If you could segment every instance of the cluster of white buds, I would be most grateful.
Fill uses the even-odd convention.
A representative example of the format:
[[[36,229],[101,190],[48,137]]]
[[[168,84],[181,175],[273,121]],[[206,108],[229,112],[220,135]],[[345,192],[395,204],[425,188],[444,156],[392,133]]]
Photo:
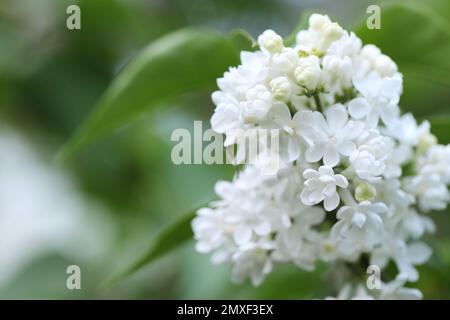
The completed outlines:
[[[217,182],[216,192],[220,199],[200,211],[192,223],[199,252],[212,253],[212,262],[231,264],[233,280],[240,282],[249,277],[255,286],[261,283],[277,263],[289,262],[305,270],[313,270],[317,261],[324,261],[333,265],[341,264],[376,265],[383,271],[390,261],[397,267],[398,276],[386,275],[379,292],[371,292],[356,286],[345,286],[340,297],[391,298],[421,298],[420,291],[403,287],[405,283],[417,281],[419,276],[415,266],[422,264],[431,257],[431,249],[419,239],[435,229],[433,221],[423,213],[445,209],[450,199],[448,188],[450,181],[450,146],[438,145],[427,121],[419,125],[411,114],[401,114],[398,104],[402,90],[402,77],[393,61],[373,45],[363,45],[357,36],[344,30],[326,16],[314,14],[309,19],[309,29],[299,31],[294,47],[285,47],[281,37],[271,30],[265,31],[258,39],[260,51],[241,53],[241,65],[229,69],[218,81],[219,90],[211,95],[217,107],[210,123],[215,131],[226,135],[225,147],[233,146],[237,140],[236,129],[277,129],[280,138],[279,155],[282,165],[275,175],[264,175],[258,165],[246,165],[231,182]],[[355,276],[364,281],[366,273]]]

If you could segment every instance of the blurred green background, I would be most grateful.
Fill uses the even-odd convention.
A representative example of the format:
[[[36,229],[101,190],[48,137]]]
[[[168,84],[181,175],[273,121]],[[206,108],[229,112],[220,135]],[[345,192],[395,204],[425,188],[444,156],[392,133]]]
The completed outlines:
[[[411,13],[403,15],[401,10],[381,15],[382,30],[365,30],[366,7],[381,1],[262,0],[258,1],[223,0],[1,0],[0,5],[0,165],[0,298],[128,298],[132,299],[173,298],[320,298],[329,294],[326,267],[318,266],[318,272],[304,273],[291,266],[280,266],[260,288],[230,284],[228,269],[211,265],[207,256],[196,253],[192,242],[106,291],[98,290],[99,286],[113,274],[134,260],[145,249],[158,231],[177,216],[214,199],[213,186],[218,179],[230,179],[234,171],[232,167],[203,165],[177,166],[170,161],[170,134],[174,128],[193,128],[193,120],[208,120],[213,110],[209,92],[197,92],[167,101],[124,128],[84,149],[62,166],[57,166],[53,160],[59,147],[70,137],[117,74],[143,47],[171,31],[190,26],[203,26],[224,34],[236,28],[245,29],[255,37],[269,27],[286,37],[293,30],[304,12],[316,11],[325,13],[350,30],[356,30],[366,43],[374,42],[397,62],[405,78],[405,92],[400,104],[405,111],[411,111],[420,118],[431,118],[441,143],[450,143],[450,6],[446,0],[427,1],[425,6],[419,1],[386,1],[382,2],[418,4]],[[423,291],[426,298],[450,299],[450,211],[431,214],[438,227],[438,233],[427,240],[436,252],[430,262],[420,268],[421,280],[415,285]],[[66,290],[66,267],[72,264],[80,265],[82,273],[82,290]],[[82,30],[66,29],[66,9],[69,4],[80,5]]]

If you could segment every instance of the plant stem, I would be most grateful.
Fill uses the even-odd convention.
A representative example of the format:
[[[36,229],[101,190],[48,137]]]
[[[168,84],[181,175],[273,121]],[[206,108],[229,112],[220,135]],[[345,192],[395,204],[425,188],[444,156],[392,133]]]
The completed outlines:
[[[314,93],[313,96],[315,102],[316,108],[319,112],[323,113],[323,108],[321,103],[320,98],[318,93]]]
[[[340,189],[339,192],[341,198],[345,205],[350,206],[357,206],[357,203],[353,197],[353,196],[349,190],[347,189]]]
[[[341,172],[340,173],[340,174],[345,176],[348,180],[355,178],[356,173],[355,173],[354,169],[350,166],[348,167],[344,170]]]

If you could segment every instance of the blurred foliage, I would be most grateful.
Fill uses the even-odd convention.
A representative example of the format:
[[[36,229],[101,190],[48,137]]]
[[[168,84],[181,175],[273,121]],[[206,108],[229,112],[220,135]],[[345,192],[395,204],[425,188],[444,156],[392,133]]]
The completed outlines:
[[[61,152],[60,156],[63,160],[69,156],[81,146],[92,141],[97,137],[109,132],[128,123],[144,112],[156,106],[162,101],[172,100],[180,95],[198,91],[202,89],[212,90],[216,79],[230,66],[237,65],[239,61],[239,50],[231,40],[220,35],[204,30],[186,29],[171,33],[153,42],[146,48],[124,68],[113,82],[75,136],[65,146]],[[236,33],[234,38],[238,38]],[[242,39],[238,42],[242,44]]]
[[[111,83],[125,74],[154,40],[184,27],[209,28],[223,40],[233,29],[242,28],[255,37],[264,29],[271,28],[286,36],[299,24],[299,17],[313,11],[326,13],[362,37],[365,42],[375,43],[396,61],[404,75],[405,87],[401,102],[404,109],[424,118],[431,118],[441,143],[450,143],[450,65],[449,2],[444,0],[418,1],[382,1],[389,5],[382,8],[382,30],[364,29],[367,6],[380,1],[320,0],[293,1],[187,0],[78,0],[3,0],[0,4],[0,108],[1,119],[27,135],[45,155],[54,154],[72,135],[101,98]],[[148,248],[159,231],[178,216],[214,198],[213,187],[217,179],[231,179],[234,169],[228,166],[175,166],[170,160],[170,135],[173,129],[182,127],[193,130],[193,120],[204,120],[207,124],[213,108],[209,95],[215,84],[214,78],[235,62],[235,58],[213,59],[211,55],[210,63],[217,63],[214,73],[208,74],[201,86],[180,91],[171,99],[155,99],[152,110],[138,117],[118,116],[120,120],[135,119],[107,137],[86,147],[65,163],[64,168],[72,173],[80,189],[87,195],[101,200],[110,210],[120,232],[107,259],[83,265],[83,290],[79,292],[65,290],[67,258],[55,255],[44,256],[31,262],[10,284],[0,290],[0,297],[13,298],[312,298],[330,295],[323,265],[315,273],[304,273],[290,266],[282,266],[259,288],[255,289],[248,284],[240,286],[230,284],[228,269],[209,264],[208,257],[195,252],[192,242],[176,253],[164,257],[107,291],[97,290],[103,282],[126,267]],[[450,212],[431,214],[438,227],[438,234],[429,240],[435,251],[433,258],[426,266],[421,267],[421,280],[417,285],[428,298],[450,298]],[[172,68],[158,60],[159,76],[148,72],[149,79],[139,83],[139,96],[145,100],[155,92],[154,84],[189,81],[193,79],[176,78]],[[82,30],[70,31],[65,26],[66,6],[78,2],[82,13]],[[239,32],[226,40],[241,48],[249,45],[247,36]],[[184,46],[170,57],[177,63],[196,47]],[[131,111],[140,106],[124,98],[118,107]],[[173,71],[164,73],[166,67]]]

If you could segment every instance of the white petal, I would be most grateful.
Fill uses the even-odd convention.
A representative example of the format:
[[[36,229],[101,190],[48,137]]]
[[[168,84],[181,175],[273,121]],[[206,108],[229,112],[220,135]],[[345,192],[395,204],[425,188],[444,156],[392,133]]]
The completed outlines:
[[[328,145],[325,149],[323,159],[323,161],[325,165],[330,167],[334,167],[338,164],[340,159],[339,155],[334,146],[330,145]]]
[[[312,163],[317,162],[321,159],[322,159],[324,153],[324,149],[322,145],[315,145],[308,148],[307,149],[305,153],[305,160]]]
[[[331,106],[326,112],[327,121],[330,131],[334,132],[338,132],[343,128],[346,123],[348,119],[348,115],[346,110],[344,106],[340,104],[336,104],[338,105]]]
[[[271,231],[271,227],[270,223],[266,221],[262,221],[261,223],[257,224],[254,228],[255,233],[260,236],[264,236],[268,235]]]
[[[418,272],[414,266],[413,266],[407,262],[402,260],[396,259],[396,263],[398,268],[400,272],[401,273],[405,275],[408,281],[413,282],[417,281],[419,279],[419,275]]]
[[[372,253],[371,257],[370,262],[371,265],[375,265],[382,269],[386,266],[389,261],[389,257],[384,254],[385,253],[380,250],[376,250]]]
[[[313,111],[308,111],[302,110],[297,112],[294,116],[292,120],[294,126],[298,132],[296,133],[302,134],[302,131],[306,128],[310,128],[313,122]]]
[[[394,105],[389,105],[382,108],[381,114],[380,114],[383,121],[386,125],[391,125],[395,123],[398,120],[399,116],[399,110],[398,106]]]
[[[330,197],[334,195],[335,192],[336,194],[336,186],[332,183],[328,183],[323,190],[323,194],[328,197]]]
[[[290,125],[289,124],[291,120],[291,115],[288,107],[283,103],[275,103],[272,107],[268,115],[269,118],[273,121],[281,128],[285,126]]]
[[[301,194],[301,197],[300,197],[303,204],[310,206],[314,204],[309,200],[311,192],[309,190],[305,189],[304,189]]]
[[[348,217],[352,214],[353,210],[351,207],[347,206],[343,206],[338,210],[337,215],[336,217],[341,220],[342,219],[344,219]]]
[[[428,246],[421,242],[417,242],[408,246],[407,253],[409,262],[416,265],[419,265],[424,263],[431,257],[432,253],[431,249]]]
[[[369,112],[371,107],[365,98],[358,97],[358,98],[353,99],[348,105],[349,114],[354,118],[357,119],[361,119],[366,116]]]
[[[362,228],[364,225],[366,221],[366,216],[364,214],[357,212],[356,212],[353,217],[352,221],[360,228]]]
[[[211,125],[213,130],[219,133],[224,133],[233,126],[238,119],[238,109],[234,106],[230,104],[220,104],[216,109],[211,119]]]
[[[235,230],[233,236],[236,243],[236,244],[241,245],[246,243],[249,242],[252,236],[252,232],[250,228],[246,225],[239,225]]]
[[[288,140],[288,162],[292,162],[296,160],[300,157],[301,150],[297,140],[292,138]]]
[[[400,298],[404,300],[421,300],[423,297],[423,295],[420,290],[412,288],[399,288],[397,293],[396,295],[396,299],[398,299]]]
[[[344,189],[348,187],[348,181],[345,176],[339,174],[334,176],[336,181],[336,185]]]
[[[337,208],[338,204],[339,206],[340,198],[339,196],[336,192],[333,196],[325,198],[324,203],[325,210],[329,212],[332,211]]]
[[[334,175],[334,172],[332,168],[328,166],[324,165],[319,168],[319,172],[321,175],[325,175],[332,176]]]
[[[339,153],[340,153],[345,156],[349,156],[355,151],[356,147],[354,143],[350,141],[345,141],[338,146]]]
[[[304,178],[310,180],[308,179],[313,179],[318,177],[319,175],[319,173],[315,170],[311,169],[307,169],[303,172],[303,176]]]
[[[316,128],[316,130],[319,132],[326,132],[328,128],[328,125],[322,113],[316,111],[314,112],[313,113],[313,122],[309,124],[312,125]]]
[[[379,202],[372,204],[371,205],[369,201],[368,204],[369,207],[370,205],[370,211],[372,211],[379,214],[385,213],[389,210],[385,203],[381,203],[383,202]]]
[[[377,109],[373,108],[374,109],[371,109],[369,113],[367,118],[367,122],[370,127],[374,128],[378,125],[380,114],[379,116],[379,112]]]

